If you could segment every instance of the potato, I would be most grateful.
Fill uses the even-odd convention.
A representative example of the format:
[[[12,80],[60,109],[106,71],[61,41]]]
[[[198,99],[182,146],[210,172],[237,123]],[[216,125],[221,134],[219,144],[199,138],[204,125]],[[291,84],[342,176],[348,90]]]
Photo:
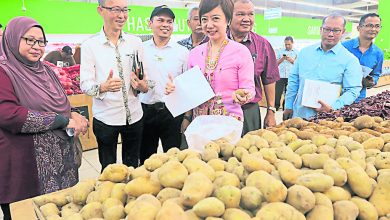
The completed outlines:
[[[332,201],[323,193],[318,192],[314,193],[314,194],[316,201],[315,205],[317,206],[318,205],[324,206],[330,208],[332,211],[333,213],[333,206]]]
[[[143,194],[148,194],[157,195],[161,189],[161,187],[160,183],[153,180],[149,177],[139,177],[135,179],[134,179],[128,183],[125,187],[125,192],[130,196],[138,197],[139,196]]]
[[[248,150],[242,147],[235,147],[233,151],[233,156],[237,158],[240,162],[242,157],[245,154],[249,154]]]
[[[351,193],[343,188],[338,186],[333,186],[328,190],[323,193],[333,202],[345,200],[350,200],[351,198]]]
[[[155,219],[158,220],[187,220],[187,216],[182,207],[175,203],[176,202],[166,201],[158,212]]]
[[[301,168],[302,164],[302,160],[300,156],[296,154],[288,147],[283,147],[275,149],[275,153],[278,158],[282,160],[286,160],[290,162],[297,168]]]
[[[375,167],[378,169],[390,169],[390,152],[382,152],[378,154],[375,159]]]
[[[69,220],[84,220],[81,214],[80,213],[76,213],[74,214],[73,214],[70,216],[64,219]]]
[[[53,203],[48,203],[40,207],[40,209],[42,213],[43,216],[46,217],[53,215],[59,215],[60,213],[59,209],[58,209],[57,205],[56,205]]]
[[[213,190],[213,185],[210,179],[202,173],[198,172],[195,172],[190,174],[187,178],[185,182],[180,196],[183,200],[183,204],[189,207],[193,206],[201,200],[211,195]]]
[[[306,215],[306,219],[309,220],[333,220],[334,218],[333,208],[321,205],[315,205],[315,207]]]
[[[371,117],[367,115],[363,115],[355,119],[353,123],[353,126],[360,130],[366,128],[372,128],[374,126],[375,122],[375,120]]]
[[[348,149],[344,146],[340,145],[341,146],[336,146],[335,149],[335,158],[341,158],[345,157],[346,158],[350,157],[350,153]]]
[[[362,143],[362,144],[364,147],[364,149],[375,149],[382,150],[382,149],[384,146],[384,140],[382,138],[378,137],[373,137],[371,138],[370,138]]]
[[[285,123],[286,127],[288,128],[292,127],[295,128],[300,129],[304,127],[308,124],[308,122],[303,120],[302,118],[294,118],[287,120]]]
[[[113,206],[107,209],[103,212],[104,219],[107,220],[119,220],[125,217],[125,214],[123,204],[118,205],[114,206]]]
[[[349,151],[360,150],[364,150],[364,146],[360,143],[356,141],[350,140],[352,141],[348,141],[345,146]]]
[[[302,146],[296,150],[295,149],[295,153],[302,156],[304,154],[311,154],[316,152],[317,150],[317,146],[314,144],[306,144]]]
[[[256,171],[259,170],[263,170],[269,173],[275,168],[268,162],[268,161],[261,158],[262,157],[257,157],[252,154],[246,154],[242,156],[242,164],[247,171],[250,172]]]
[[[257,219],[262,220],[279,220],[283,219],[294,220],[305,220],[305,216],[290,205],[285,203],[279,202],[272,202],[274,203],[269,203],[264,206],[257,212],[256,217]]]
[[[124,182],[128,179],[129,171],[128,167],[126,165],[122,164],[110,164],[105,168],[99,178],[100,181],[108,181],[120,183],[118,182]]]
[[[233,154],[233,149],[234,151],[235,146],[229,143],[223,143],[225,144],[220,144],[221,154],[225,159],[226,159],[230,158]]]
[[[115,184],[115,183],[107,181],[100,183],[101,184],[96,187],[96,192],[95,201],[102,203],[108,198],[112,195],[111,194],[113,188]]]
[[[123,207],[123,203],[119,200],[115,198],[110,198],[106,199],[103,203],[103,204],[102,208],[103,212],[114,206],[122,205]]]
[[[160,208],[155,206],[157,205],[155,204],[145,200],[135,200],[129,207],[125,206],[125,211],[127,211],[127,219],[130,220],[155,220],[156,215]]]
[[[376,209],[371,203],[366,200],[355,196],[350,200],[358,207],[359,211],[358,219],[361,220],[377,220],[378,218],[378,213]]]
[[[46,220],[63,220],[63,218],[58,215],[53,215],[46,217]]]
[[[264,130],[262,134],[261,135],[262,138],[266,140],[269,144],[274,141],[278,141],[279,138],[276,133],[273,132],[268,130]]]
[[[350,168],[346,169],[347,174],[348,178],[348,183],[354,193],[360,197],[364,198],[368,198],[372,193],[373,189],[373,186],[368,175],[360,166]]]
[[[202,220],[203,218],[198,217],[192,209],[188,209],[190,210],[186,210],[185,212],[187,219],[185,220]]]
[[[214,187],[214,189],[220,188],[220,187],[229,185],[232,186],[239,187],[240,183],[240,179],[237,176],[237,175],[223,171],[218,171],[216,175],[216,178],[213,183]]]
[[[313,136],[312,140],[311,138],[313,144],[314,144],[318,147],[326,144],[328,140],[329,139],[325,136],[320,134],[318,135]]]
[[[251,220],[251,216],[249,215],[245,212],[237,208],[227,208],[224,213],[223,215],[223,219],[226,220]]]
[[[177,161],[170,161],[166,163],[159,169],[158,175],[158,179],[161,185],[165,187],[170,187],[178,189],[182,189],[184,182],[188,175],[188,172],[184,165]]]
[[[322,169],[324,165],[325,161],[326,161],[329,159],[329,155],[325,154],[305,154],[300,157],[302,157],[303,165],[312,169]]]
[[[145,166],[141,166],[132,171],[130,175],[132,180],[133,180],[139,177],[150,177],[151,173],[151,172],[146,169]]]
[[[335,151],[334,147],[332,147],[328,145],[321,145],[323,146],[319,146],[317,149],[316,153],[321,154],[326,154],[330,156],[328,157],[334,158],[335,156]]]
[[[99,218],[103,218],[103,215],[102,204],[98,202],[92,202],[86,205],[81,209],[80,213],[84,219]]]
[[[191,158],[196,158],[201,159],[201,157],[200,153],[191,149],[186,149],[181,151],[180,151],[177,156],[178,160],[181,162],[182,162],[186,159]],[[216,146],[217,147],[218,147],[217,143]],[[207,144],[206,145],[207,147]]]
[[[383,216],[389,213],[390,213],[390,172],[386,172],[384,173],[379,175],[377,179],[378,184],[376,188],[374,190],[369,200],[369,202],[373,204],[377,211],[379,216]]]
[[[347,174],[345,170],[334,160],[332,159],[328,159],[324,164],[324,174],[331,176],[334,180],[334,185],[338,186],[342,186],[346,183],[347,179]]]
[[[203,218],[208,217],[217,217],[221,216],[224,212],[225,210],[225,206],[223,202],[222,202],[218,199],[214,197],[210,197],[200,200],[193,208],[193,209],[196,215]]]
[[[274,141],[270,143],[270,148],[273,148],[286,147],[286,144],[282,141]]]
[[[216,159],[212,159],[206,163],[214,169],[214,171],[224,171],[225,169],[225,167],[226,161],[222,160],[218,158]]]
[[[375,179],[377,178],[378,174],[378,172],[373,163],[367,163],[365,171],[370,178]]]
[[[66,218],[74,214],[79,212],[81,209],[83,207],[74,203],[70,203],[68,204],[67,204],[61,208],[61,216],[65,218]]]
[[[241,196],[241,192],[239,188],[232,186],[227,185],[220,188],[217,188],[214,192],[214,196],[224,203],[225,207],[228,208],[238,208],[240,203]]]
[[[302,213],[304,214],[314,208],[315,204],[315,197],[313,193],[307,188],[303,186],[298,185],[294,185],[289,188],[286,200],[286,202]]]
[[[366,140],[374,136],[370,134],[365,132],[357,131],[359,132],[354,132],[349,135],[349,136],[353,138],[353,140],[359,142],[359,143],[363,143]]]
[[[308,188],[312,191],[315,192],[323,192],[329,189],[333,186],[334,182],[333,178],[330,176],[320,173],[312,173],[310,174],[306,174],[302,175],[297,179],[296,184],[298,185],[302,185]]]
[[[380,137],[383,139],[385,143],[389,143],[390,141],[390,133],[384,133],[383,135],[382,133]]]
[[[214,181],[215,177],[215,172],[213,168],[203,161],[198,158],[188,158],[183,161],[183,165],[184,165],[190,174],[194,172],[201,172],[205,174],[211,181]]]
[[[312,143],[311,142],[311,140],[304,140],[298,139],[288,144],[288,148],[289,147],[294,151],[298,149],[300,147],[306,144]]]
[[[162,166],[164,162],[159,158],[149,158],[144,161],[144,165],[145,169],[151,172]]]
[[[287,189],[283,184],[282,182],[277,180],[265,171],[255,171],[250,174],[249,175],[246,180],[246,186],[253,186],[259,189],[262,193],[267,202],[279,202],[284,201],[287,195]]]
[[[357,206],[353,202],[344,200],[345,201],[338,201],[333,204],[333,205],[335,220],[355,220],[359,214],[359,210]]]
[[[245,209],[250,210],[254,210],[260,207],[262,200],[262,194],[260,191],[260,190],[253,186],[247,186],[241,189],[241,195],[240,206]]]
[[[181,191],[175,188],[164,188],[158,193],[156,198],[162,203],[169,199],[174,198],[180,197]]]
[[[241,147],[247,150],[250,148],[251,144],[250,140],[247,138],[242,138],[237,142],[236,147],[236,148]]]
[[[382,149],[383,152],[390,152],[390,142],[388,143],[386,143]]]
[[[282,161],[277,162],[276,167],[277,165],[277,169],[279,172],[280,176],[284,183],[288,186],[295,184],[298,178],[301,174],[301,171],[295,168],[290,162],[284,160],[280,160]]]
[[[72,191],[71,195],[73,203],[81,205],[84,205],[86,202],[88,196],[94,189],[95,182],[93,181],[84,181],[76,184],[76,185],[72,187]]]
[[[231,172],[233,173],[238,177],[241,182],[244,182],[249,174],[247,170],[241,165],[234,167],[233,171]]]
[[[366,168],[366,160],[365,162],[366,155],[364,150],[362,149],[358,150],[355,150],[351,151],[350,158],[358,164],[364,169]]]
[[[269,163],[273,164],[277,161],[277,157],[275,153],[275,150],[271,148],[263,148],[259,150],[260,154],[262,155],[263,159],[267,160]]]
[[[110,197],[113,198],[115,198],[121,201],[123,205],[125,204],[127,199],[127,195],[125,191],[125,188],[126,184],[124,183],[118,183],[113,186]]]

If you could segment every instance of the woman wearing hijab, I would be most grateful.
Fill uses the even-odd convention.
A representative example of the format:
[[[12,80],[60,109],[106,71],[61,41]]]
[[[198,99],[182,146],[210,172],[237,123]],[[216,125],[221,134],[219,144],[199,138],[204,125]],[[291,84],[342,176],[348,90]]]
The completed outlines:
[[[75,136],[86,132],[88,124],[87,120],[79,114],[71,111],[71,106],[61,85],[54,72],[46,65],[40,61],[47,43],[43,29],[36,21],[26,17],[18,17],[11,20],[4,32],[0,48],[0,165],[0,203],[6,220],[10,219],[9,208],[8,204],[20,200],[70,187],[78,182],[78,166],[76,162],[76,150],[74,146],[74,139],[67,134],[66,130],[73,130]]]

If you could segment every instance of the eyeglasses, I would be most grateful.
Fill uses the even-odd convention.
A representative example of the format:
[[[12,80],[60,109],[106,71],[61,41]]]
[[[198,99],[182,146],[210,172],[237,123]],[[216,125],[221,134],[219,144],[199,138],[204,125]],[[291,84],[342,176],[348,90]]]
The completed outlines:
[[[120,14],[122,12],[125,14],[127,14],[132,10],[128,8],[122,8],[115,6],[117,7],[110,7],[100,6],[100,7],[110,11],[111,12],[113,12],[115,14]]]
[[[321,27],[321,28],[324,33],[328,33],[333,32],[335,34],[339,34],[343,31],[339,29],[332,29]]]
[[[375,29],[373,28],[377,29],[381,29],[383,27],[379,24],[374,24],[376,25],[372,24],[364,24],[366,25],[361,25],[361,27],[365,27],[371,29]]]
[[[43,47],[45,47],[47,45],[48,41],[44,40],[37,40],[33,38],[22,37],[20,38],[25,39],[27,45],[29,45],[33,47],[37,42],[38,44],[38,46]]]

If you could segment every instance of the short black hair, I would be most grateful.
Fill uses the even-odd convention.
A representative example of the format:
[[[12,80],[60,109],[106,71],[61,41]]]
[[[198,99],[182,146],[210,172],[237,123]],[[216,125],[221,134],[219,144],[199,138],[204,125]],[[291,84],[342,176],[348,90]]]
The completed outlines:
[[[369,13],[364,15],[360,18],[359,25],[360,26],[362,26],[365,22],[365,20],[369,17],[378,17],[380,20],[381,22],[381,19],[379,15],[375,13]]]
[[[291,41],[293,43],[294,42],[292,37],[290,36],[286,36],[284,40],[287,41]]]
[[[231,21],[233,13],[234,4],[232,0],[201,0],[199,7],[199,16],[200,18],[205,14],[211,11],[216,8],[216,7],[221,6],[223,12],[226,18],[228,23]]]
[[[1,23],[0,26],[1,29],[3,27]]]

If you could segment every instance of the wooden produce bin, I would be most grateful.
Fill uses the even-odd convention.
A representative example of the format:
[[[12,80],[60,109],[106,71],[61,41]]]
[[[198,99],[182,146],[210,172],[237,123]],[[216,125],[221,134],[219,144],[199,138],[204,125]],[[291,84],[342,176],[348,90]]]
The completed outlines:
[[[390,60],[385,60],[382,67],[382,73],[386,75],[381,76],[378,81],[376,86],[374,87],[379,87],[389,85],[390,83]]]
[[[68,96],[68,98],[72,107],[77,108],[79,109],[82,115],[86,117],[89,121],[90,125],[86,134],[84,135],[80,135],[80,140],[84,151],[93,149],[97,148],[97,143],[96,138],[93,132],[92,125],[93,121],[92,106],[92,97],[88,96],[84,94],[80,94],[78,95],[74,95]]]

